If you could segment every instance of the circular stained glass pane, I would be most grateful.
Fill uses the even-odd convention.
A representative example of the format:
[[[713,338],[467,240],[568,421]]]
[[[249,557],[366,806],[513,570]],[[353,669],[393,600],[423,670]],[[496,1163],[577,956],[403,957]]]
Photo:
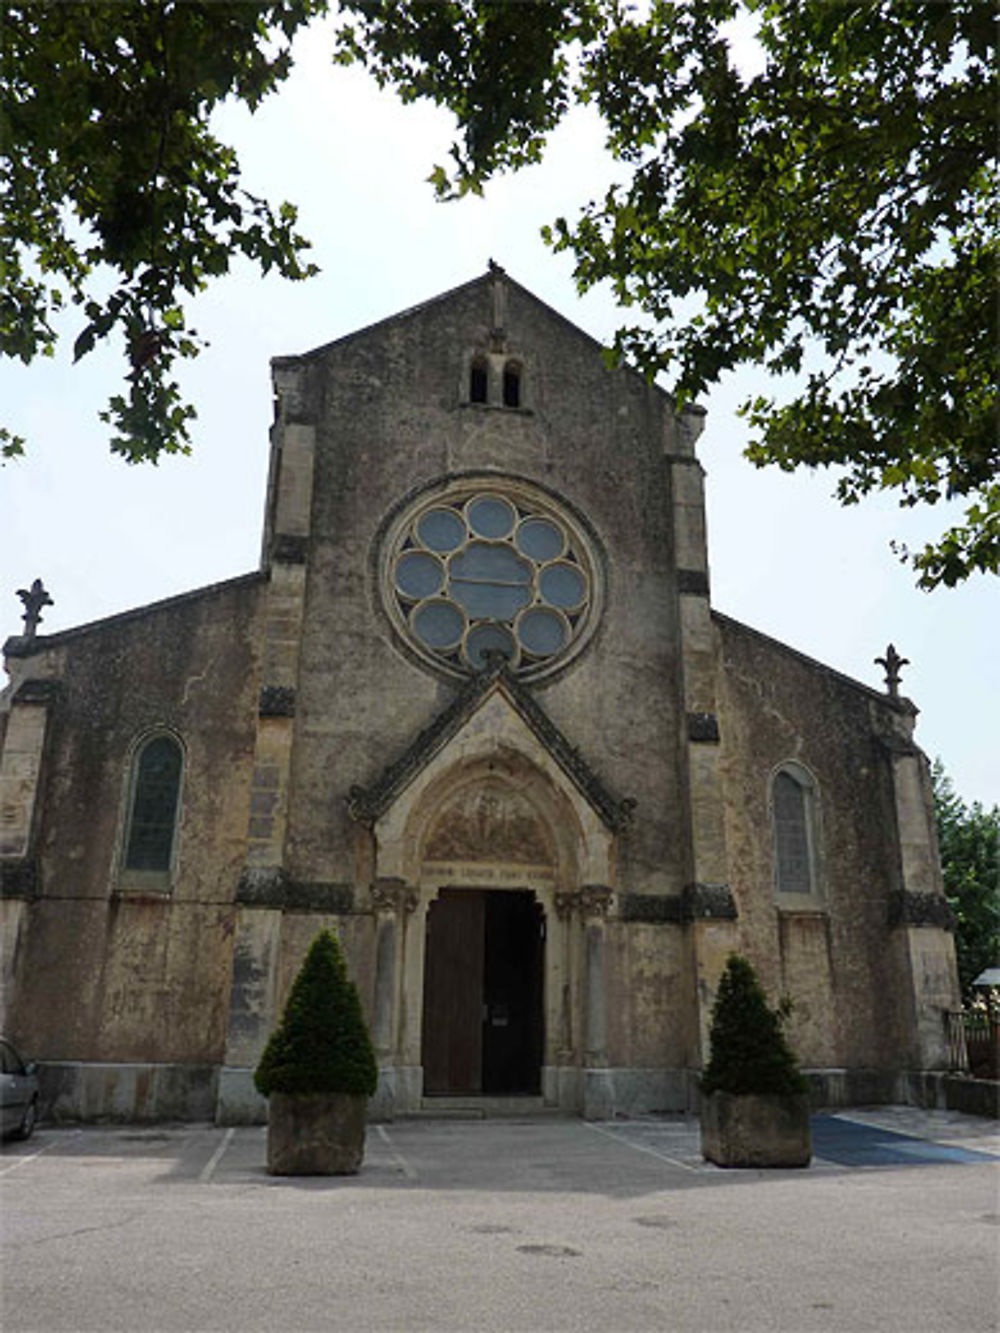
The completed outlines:
[[[531,602],[531,592],[527,586],[509,587],[483,583],[461,583],[453,580],[450,589],[451,596],[463,607],[472,619],[485,619],[512,620],[519,610]]]
[[[490,650],[497,650],[505,654],[510,662],[516,658],[516,649],[513,637],[507,629],[496,625],[482,625],[472,629],[466,638],[465,655],[474,669],[481,670],[486,664],[483,654]]]
[[[554,523],[542,518],[529,518],[522,522],[517,531],[515,542],[518,549],[522,554],[536,561],[549,561],[562,554],[564,549],[564,539],[562,533]]]
[[[509,545],[473,542],[463,551],[451,557],[448,563],[449,574],[452,581],[497,583],[510,585],[519,584],[529,584],[531,580],[531,566],[519,557]]]
[[[465,539],[466,528],[461,516],[451,509],[437,508],[429,511],[420,518],[417,527],[418,535],[423,544],[434,551],[446,553],[457,549]]]
[[[431,601],[420,606],[415,612],[412,619],[412,626],[418,638],[429,648],[440,651],[456,647],[460,641],[465,628],[465,621],[460,611],[448,601]]]
[[[403,554],[397,562],[395,573],[395,582],[401,593],[414,600],[421,600],[440,591],[444,580],[444,570],[442,564],[435,556],[419,551],[410,551]]]
[[[449,562],[449,593],[454,600],[461,604],[472,619],[512,620],[518,611],[531,602],[531,567],[508,545],[473,542],[464,550],[453,556]]]
[[[528,609],[520,618],[517,625],[517,633],[521,644],[525,651],[536,657],[548,657],[560,651],[566,644],[568,637],[568,629],[561,616],[551,610],[539,607]]]
[[[541,594],[545,601],[552,605],[565,609],[575,609],[583,603],[586,593],[586,581],[584,575],[577,567],[564,563],[559,563],[550,566],[542,571],[539,582]]]
[[[467,509],[469,525],[478,536],[494,539],[506,538],[513,529],[516,515],[512,505],[501,497],[490,495],[480,495],[470,502]]]

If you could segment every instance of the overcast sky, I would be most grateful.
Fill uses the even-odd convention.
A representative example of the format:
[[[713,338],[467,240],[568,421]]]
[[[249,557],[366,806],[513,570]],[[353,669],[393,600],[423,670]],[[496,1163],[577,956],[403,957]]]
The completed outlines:
[[[318,32],[300,43],[294,77],[252,118],[236,107],[220,115],[219,131],[238,148],[249,190],[296,203],[322,275],[294,285],[238,269],[189,307],[190,320],[212,344],[184,373],[183,386],[198,407],[193,456],[133,468],[111,457],[98,413],[121,384],[120,348],[102,348],[72,367],[73,323],[55,361],[0,369],[3,424],[29,437],[28,457],[0,469],[0,638],[20,632],[19,589],[41,576],[54,599],[40,632],[57,631],[251,570],[257,567],[271,415],[270,357],[309,350],[480,275],[492,256],[517,280],[596,338],[610,342],[619,314],[605,292],[576,297],[569,257],[551,255],[539,237],[540,226],[602,192],[613,170],[601,151],[599,124],[582,112],[557,132],[544,164],[489,186],[485,199],[437,205],[425,180],[433,165],[446,160],[450,118],[426,107],[402,107],[361,73],[331,67],[328,39]],[[964,799],[1000,803],[1000,610],[997,579],[977,577],[959,589],[922,594],[888,547],[894,536],[917,548],[943,525],[943,509],[905,512],[883,496],[844,510],[831,497],[836,478],[827,473],[758,471],[740,457],[746,430],[734,411],[746,393],[767,387],[762,378],[745,371],[703,399],[709,415],[698,449],[707,472],[712,599],[716,608],[872,686],[882,688],[882,671],[873,662],[891,640],[909,661],[902,689],[921,709],[916,738],[931,756],[940,756]]]

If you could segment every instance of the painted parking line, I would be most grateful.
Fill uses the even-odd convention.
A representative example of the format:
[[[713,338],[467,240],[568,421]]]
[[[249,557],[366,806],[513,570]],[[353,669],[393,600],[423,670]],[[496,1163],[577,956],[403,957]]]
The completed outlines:
[[[582,1121],[584,1127],[590,1130],[636,1151],[650,1155],[686,1171],[697,1172],[699,1168],[672,1156],[657,1150],[649,1145],[636,1142],[619,1131],[612,1131],[592,1122]]]
[[[54,1139],[31,1152],[18,1156],[11,1162],[0,1169],[0,1177],[9,1174],[26,1163],[33,1161],[51,1149],[58,1146],[68,1138],[76,1137],[82,1133],[81,1128],[67,1132],[64,1138]]]
[[[391,1157],[407,1179],[415,1181],[418,1177],[415,1169],[411,1166],[394,1145],[385,1126],[380,1123],[374,1126],[379,1136],[387,1148]]]
[[[235,1127],[231,1127],[226,1130],[222,1140],[200,1173],[198,1178],[200,1183],[204,1184],[210,1181],[217,1166],[230,1144],[235,1133]]]

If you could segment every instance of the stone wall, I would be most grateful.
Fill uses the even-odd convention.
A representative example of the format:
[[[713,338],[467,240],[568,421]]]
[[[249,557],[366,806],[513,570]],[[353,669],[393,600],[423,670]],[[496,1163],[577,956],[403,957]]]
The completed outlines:
[[[772,997],[787,993],[795,1003],[788,1034],[803,1064],[824,1067],[888,1068],[899,1063],[909,983],[894,962],[890,948],[889,905],[901,885],[890,752],[873,725],[871,711],[892,714],[889,700],[728,618],[716,616],[720,650],[721,746],[731,883],[740,913],[740,939]],[[800,765],[815,779],[818,895],[798,910],[776,900],[769,784],[775,769],[790,760]]]
[[[595,343],[513,284],[506,285],[506,350],[524,366],[525,407],[515,410],[467,403],[463,380],[472,350],[489,344],[493,314],[489,284],[479,283],[304,358],[279,362],[281,382],[295,378],[296,412],[316,426],[316,465],[288,852],[289,866],[302,877],[355,882],[368,865],[363,836],[349,821],[342,800],[352,783],[369,783],[448,702],[455,686],[414,663],[380,608],[376,565],[381,534],[398,504],[428,483],[467,472],[503,471],[548,488],[591,523],[598,547],[608,554],[606,614],[586,654],[562,675],[537,687],[537,699],[618,794],[641,796],[640,814],[620,849],[619,874],[629,889],[679,892],[683,873],[676,851],[685,838],[678,774],[677,613],[672,581],[670,473],[663,457],[675,425],[668,399],[631,372],[608,370]]]
[[[890,1087],[899,1069],[933,1069],[941,1046],[940,1015],[957,997],[924,763],[910,736],[914,711],[710,610],[697,420],[632,371],[609,369],[597,343],[498,272],[303,357],[279,358],[262,572],[62,634],[8,644],[12,682],[0,711],[0,855],[5,1027],[29,1055],[45,1062],[47,1103],[60,1115],[204,1115],[211,1106],[229,1123],[262,1119],[251,1073],[311,940],[322,927],[336,928],[377,1039],[382,1069],[379,1114],[419,1106],[425,921],[441,884],[533,889],[547,920],[544,1091],[550,1102],[598,1116],[689,1106],[719,975],[733,947],[749,954],[771,996],[792,995],[791,1043],[825,1086]],[[603,613],[580,655],[527,682],[491,666],[468,687],[423,661],[385,610],[383,544],[418,498],[463,478],[486,490],[500,477],[549,502],[577,529]],[[120,872],[132,759],[140,739],[161,730],[178,738],[185,755],[174,868],[150,879]],[[808,776],[814,813],[815,892],[776,894],[770,798],[775,770],[789,763]],[[497,390],[508,361],[520,367],[520,403],[504,407]],[[468,401],[472,357],[487,367],[491,401]],[[494,846],[477,811],[495,808],[512,815]]]
[[[221,1060],[228,1007],[236,888],[243,862],[257,690],[255,616],[262,580],[251,576],[64,634],[38,639],[12,656],[14,699],[19,680],[36,677],[59,680],[58,697],[49,710],[48,746],[29,858],[37,869],[33,888],[23,902],[14,956],[9,961],[12,997],[5,1020],[13,1037],[32,1057],[73,1067],[76,1061],[203,1065]],[[179,737],[185,754],[174,870],[153,887],[139,888],[120,872],[132,758],[137,740],[163,728]],[[70,1080],[64,1069],[60,1082],[61,1096]]]

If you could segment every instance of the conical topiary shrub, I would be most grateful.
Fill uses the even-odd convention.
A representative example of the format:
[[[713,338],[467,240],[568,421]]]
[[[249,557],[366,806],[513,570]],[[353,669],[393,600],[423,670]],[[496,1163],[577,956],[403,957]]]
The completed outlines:
[[[324,929],[313,941],[291,990],[281,1022],[268,1041],[253,1078],[258,1091],[269,1098],[268,1169],[272,1174],[349,1174],[357,1171],[362,1161],[368,1098],[376,1091],[377,1067],[355,984],[350,980],[336,936]]]
[[[806,1166],[812,1156],[809,1129],[808,1082],[800,1072],[782,1030],[784,1011],[770,1007],[751,964],[742,956],[730,955],[718,988],[710,1030],[711,1056],[701,1078],[701,1122],[703,1155],[720,1165],[775,1166]]]
[[[790,1095],[807,1092],[808,1084],[800,1072],[782,1031],[783,1011],[770,1008],[751,964],[743,957],[733,954],[729,958],[720,982],[713,1010],[710,1034],[711,1058],[701,1078],[701,1090],[705,1094],[720,1090],[735,1094],[767,1094]]]

